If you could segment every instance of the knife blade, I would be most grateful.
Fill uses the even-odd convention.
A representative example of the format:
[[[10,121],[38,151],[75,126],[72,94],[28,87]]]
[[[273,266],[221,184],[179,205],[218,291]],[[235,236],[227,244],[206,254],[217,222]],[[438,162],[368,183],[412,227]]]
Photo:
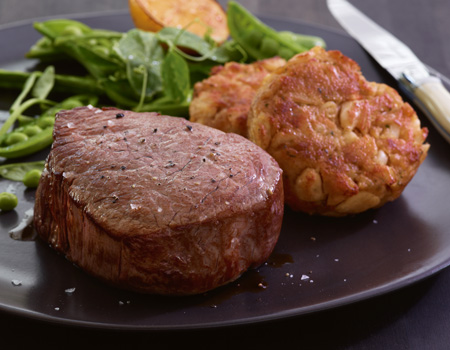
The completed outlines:
[[[410,48],[355,7],[345,0],[327,0],[327,4],[331,13],[341,26],[388,72],[396,79],[400,87],[416,105],[428,118],[439,133],[450,143],[450,94],[443,84],[441,79],[435,74],[431,74],[430,70],[414,53]]]

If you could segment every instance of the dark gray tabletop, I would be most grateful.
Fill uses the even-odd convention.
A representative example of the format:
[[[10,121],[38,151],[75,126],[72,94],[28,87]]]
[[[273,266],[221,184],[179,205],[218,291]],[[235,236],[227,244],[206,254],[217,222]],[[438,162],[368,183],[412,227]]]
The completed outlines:
[[[139,348],[162,348],[189,347],[213,349],[243,348],[252,349],[272,348],[323,349],[450,349],[450,270],[447,268],[432,277],[411,286],[377,298],[333,310],[271,323],[218,330],[173,332],[130,332],[89,330],[45,324],[0,313],[0,327],[4,346],[10,341],[19,348],[37,344],[52,348],[57,346],[63,348],[87,345],[108,347]],[[450,77],[450,2],[446,0],[356,0],[352,2],[376,21],[409,45],[424,62],[446,76]],[[0,0],[0,25],[47,16],[127,9],[127,0]],[[325,0],[240,0],[242,4],[255,14],[304,21],[342,31],[327,9]]]

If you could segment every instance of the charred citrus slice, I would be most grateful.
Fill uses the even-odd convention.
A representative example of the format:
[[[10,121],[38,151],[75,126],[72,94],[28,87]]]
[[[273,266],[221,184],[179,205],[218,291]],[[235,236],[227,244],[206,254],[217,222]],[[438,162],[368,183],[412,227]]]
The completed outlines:
[[[136,28],[143,30],[156,32],[165,27],[185,28],[189,31],[202,37],[208,32],[213,40],[219,43],[223,42],[228,38],[229,34],[227,23],[226,13],[219,3],[213,0],[129,0],[129,8],[132,19]]]

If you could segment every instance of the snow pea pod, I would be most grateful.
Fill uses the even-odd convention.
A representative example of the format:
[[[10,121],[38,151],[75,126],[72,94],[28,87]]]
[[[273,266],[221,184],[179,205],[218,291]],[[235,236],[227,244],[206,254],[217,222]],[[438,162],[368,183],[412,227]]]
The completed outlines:
[[[296,42],[300,45],[304,46],[305,48],[310,49],[316,46],[319,46],[324,48],[326,47],[326,43],[323,39],[323,38],[317,36],[307,35],[295,33],[288,31],[281,31],[277,33],[282,37],[283,37],[287,40],[290,40]]]
[[[117,58],[113,50],[114,45],[122,38],[123,33],[115,31],[99,29],[94,29],[80,22],[66,19],[55,19],[46,21],[34,23],[34,28],[44,36],[44,39],[40,39],[36,44],[32,46],[26,56],[29,58],[38,58],[43,57],[46,61],[51,60],[53,54],[55,54],[55,59],[61,58],[61,56],[78,61],[95,78],[104,78],[122,68],[123,62]]]
[[[92,32],[92,29],[88,26],[78,21],[67,19],[54,19],[41,22],[36,22],[32,25],[36,30],[46,37],[53,40],[61,36],[70,35],[81,35]]]
[[[0,147],[0,157],[9,158],[7,159],[23,157],[36,152],[45,148],[51,145],[52,141],[53,127],[49,126],[41,131],[41,132],[31,137],[24,139],[24,140],[5,147]]]
[[[55,79],[54,86],[52,91],[63,93],[78,94],[83,94],[104,95],[105,93],[99,82],[90,76],[81,76],[69,75],[55,74]],[[22,89],[25,82],[31,74],[35,74],[38,79],[42,73],[37,71],[32,73],[28,72],[15,71],[11,71],[0,69],[0,88],[17,90]]]
[[[12,181],[23,182],[25,175],[29,172],[34,170],[43,171],[45,164],[45,160],[40,160],[38,161],[27,162],[21,163],[13,163],[0,165],[0,177],[7,179]]]
[[[55,114],[63,109],[70,109],[91,104],[95,105],[99,99],[95,96],[83,95],[75,95],[47,109],[38,117],[22,126],[16,128],[4,135],[0,136],[0,156],[9,159],[23,157],[37,152],[51,145],[53,141],[53,127]]]
[[[232,38],[241,45],[251,58],[259,60],[275,56],[279,56],[288,59],[294,55],[308,50],[311,45],[305,46],[298,37],[294,37],[278,32],[265,24],[253,15],[241,5],[234,1],[229,1],[228,6],[227,17],[229,30]]]
[[[77,43],[78,39],[82,41],[89,41],[93,50],[99,49],[103,50],[110,46],[113,38],[119,39],[122,34],[118,32],[114,31],[98,29],[93,29],[86,25],[77,21],[65,19],[55,19],[42,22],[34,22],[34,28],[43,35],[30,49],[26,54],[26,58],[33,58],[48,62],[53,62],[64,59],[65,60],[73,59],[71,50],[67,52],[67,47],[63,44],[66,42],[73,42]],[[102,43],[107,45],[103,47]]]

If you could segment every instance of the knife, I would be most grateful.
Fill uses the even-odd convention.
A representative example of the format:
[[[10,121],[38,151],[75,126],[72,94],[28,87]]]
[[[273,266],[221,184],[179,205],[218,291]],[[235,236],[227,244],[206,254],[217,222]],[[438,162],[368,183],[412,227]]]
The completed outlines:
[[[402,42],[369,18],[346,0],[326,0],[329,10],[342,27],[385,69],[396,79],[400,87],[407,95],[422,111],[441,135],[450,143],[450,94],[443,84],[441,79],[435,74],[431,74],[431,70]]]

